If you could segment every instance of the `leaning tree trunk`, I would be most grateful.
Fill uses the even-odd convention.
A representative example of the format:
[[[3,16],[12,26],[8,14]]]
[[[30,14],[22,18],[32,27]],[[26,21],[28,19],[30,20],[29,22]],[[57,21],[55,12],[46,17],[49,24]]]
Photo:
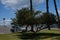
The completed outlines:
[[[57,20],[58,23],[58,27],[59,25],[59,16],[57,7],[56,0],[54,0],[54,4],[56,12],[57,19],[58,21]],[[59,28],[60,28],[60,27],[59,26]]]
[[[49,13],[49,3],[48,5],[49,1],[50,0],[46,0],[46,12]],[[50,30],[50,27],[48,23],[48,30]],[[48,19],[48,21],[49,21],[49,20]]]

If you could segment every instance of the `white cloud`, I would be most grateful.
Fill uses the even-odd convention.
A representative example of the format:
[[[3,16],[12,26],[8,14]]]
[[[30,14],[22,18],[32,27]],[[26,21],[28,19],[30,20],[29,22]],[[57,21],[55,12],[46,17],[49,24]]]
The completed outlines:
[[[5,25],[10,25],[11,21],[11,20],[6,19],[5,21]],[[3,20],[0,20],[0,25],[4,25],[4,24]]]
[[[33,0],[33,2],[36,6],[36,4],[40,4],[45,2],[45,0]]]
[[[15,10],[16,9],[18,9],[24,7],[29,7],[29,0],[1,0],[1,2],[4,6],[5,4],[5,7],[11,8]],[[33,5],[37,5],[45,2],[45,0],[33,0]]]

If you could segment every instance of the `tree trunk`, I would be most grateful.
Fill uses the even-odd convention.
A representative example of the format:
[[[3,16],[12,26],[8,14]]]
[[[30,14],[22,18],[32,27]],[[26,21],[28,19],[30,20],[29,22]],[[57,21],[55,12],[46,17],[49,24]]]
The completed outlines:
[[[49,0],[46,0],[46,12],[49,13],[49,5],[48,7]]]
[[[38,25],[36,23],[36,33],[38,30],[38,26],[37,28]]]
[[[54,0],[54,4],[56,12],[56,15],[59,22],[59,16],[57,7],[56,0]]]
[[[46,10],[49,15],[49,0],[46,0]],[[48,30],[50,30],[50,26],[48,25],[47,24]],[[49,21],[49,20],[48,19],[48,21]]]
[[[26,26],[26,30],[27,32],[27,28]]]
[[[34,28],[32,24],[31,27],[31,32],[34,32],[34,29],[32,28]]]
[[[26,32],[28,28],[28,24],[26,27]]]
[[[60,27],[59,18],[58,10],[57,7],[56,0],[54,0],[54,4],[56,12],[57,19],[58,21],[57,20],[58,24],[58,27]]]
[[[32,8],[33,10],[32,5],[32,0],[30,0],[30,9],[32,13]]]
[[[16,30],[16,26],[14,32],[18,32]]]
[[[31,13],[30,11],[31,15],[33,10],[32,4],[32,0],[30,0],[30,9]],[[33,25],[31,25],[31,30],[33,33]]]
[[[51,30],[50,26],[48,25],[47,24],[48,30]]]

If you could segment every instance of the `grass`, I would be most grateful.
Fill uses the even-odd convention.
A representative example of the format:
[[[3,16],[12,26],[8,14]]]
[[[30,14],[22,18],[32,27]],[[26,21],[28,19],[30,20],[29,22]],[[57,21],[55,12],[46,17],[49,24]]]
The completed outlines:
[[[29,32],[25,33],[21,32],[23,33],[17,33],[5,34],[0,34],[0,40],[60,40],[60,30],[49,30],[51,31],[47,30],[42,30],[42,31],[35,33]]]
[[[21,40],[16,37],[18,36],[14,36],[18,34],[19,33],[13,33],[11,34],[0,34],[0,40]]]

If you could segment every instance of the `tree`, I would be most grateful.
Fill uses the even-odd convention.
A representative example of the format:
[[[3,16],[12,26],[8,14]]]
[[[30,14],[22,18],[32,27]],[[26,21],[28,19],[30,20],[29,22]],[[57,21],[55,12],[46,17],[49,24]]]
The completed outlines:
[[[34,28],[33,30],[34,26],[32,25],[36,25],[40,23],[41,22],[37,22],[40,21],[36,18],[34,17],[38,14],[42,12],[40,11],[32,11],[32,13],[30,13],[31,15],[30,14],[31,18],[27,20],[27,24],[31,26],[31,31],[34,32]]]
[[[32,9],[32,0],[30,0],[30,12],[32,16],[33,7]],[[33,31],[33,25],[31,25],[31,31]]]
[[[16,19],[14,18],[12,19],[10,20],[12,20],[11,24],[13,25],[12,28],[13,31],[16,32],[18,32],[16,30],[17,22],[16,24]]]
[[[19,26],[21,25],[25,25],[29,26],[30,24],[31,28],[31,31],[33,31],[33,24],[34,26],[37,22],[35,18],[35,14],[36,15],[40,13],[42,12],[40,11],[39,11],[34,12],[33,10],[31,14],[30,12],[32,11],[28,8],[23,8],[19,10],[17,10],[16,15],[16,21]],[[26,29],[27,31],[27,26]]]
[[[33,9],[32,4],[32,0],[30,0],[30,10],[32,13]]]
[[[21,10],[17,10],[16,15],[16,17],[18,25],[25,25],[26,21],[30,16],[29,17],[30,13],[29,15],[29,9],[27,8],[22,8]]]
[[[11,24],[17,26],[16,19],[14,18],[12,19],[10,20],[12,20]]]
[[[49,0],[46,0],[46,11],[49,15],[49,4],[48,6]],[[48,30],[50,30],[50,27],[48,23]],[[49,17],[49,16],[48,15],[48,17]],[[49,20],[48,19],[48,21],[49,21]]]
[[[58,21],[57,20],[58,23],[58,27],[59,25],[59,16],[57,7],[56,0],[54,0],[54,4],[56,12],[56,16]]]
[[[49,13],[49,4],[48,6],[49,0],[46,0],[46,12]]]
[[[48,26],[49,25],[51,25],[55,23],[56,23],[55,15],[51,13],[43,13],[43,14],[40,18],[42,24],[47,24],[47,25],[47,27],[51,28],[49,27],[51,26]]]
[[[23,25],[21,26],[26,25],[27,25],[27,21],[30,17],[30,13],[29,12],[31,11],[27,8],[23,8],[19,10],[17,10],[16,15],[16,17],[17,21],[16,21],[19,26]],[[26,26],[26,30],[27,32],[27,28]]]

